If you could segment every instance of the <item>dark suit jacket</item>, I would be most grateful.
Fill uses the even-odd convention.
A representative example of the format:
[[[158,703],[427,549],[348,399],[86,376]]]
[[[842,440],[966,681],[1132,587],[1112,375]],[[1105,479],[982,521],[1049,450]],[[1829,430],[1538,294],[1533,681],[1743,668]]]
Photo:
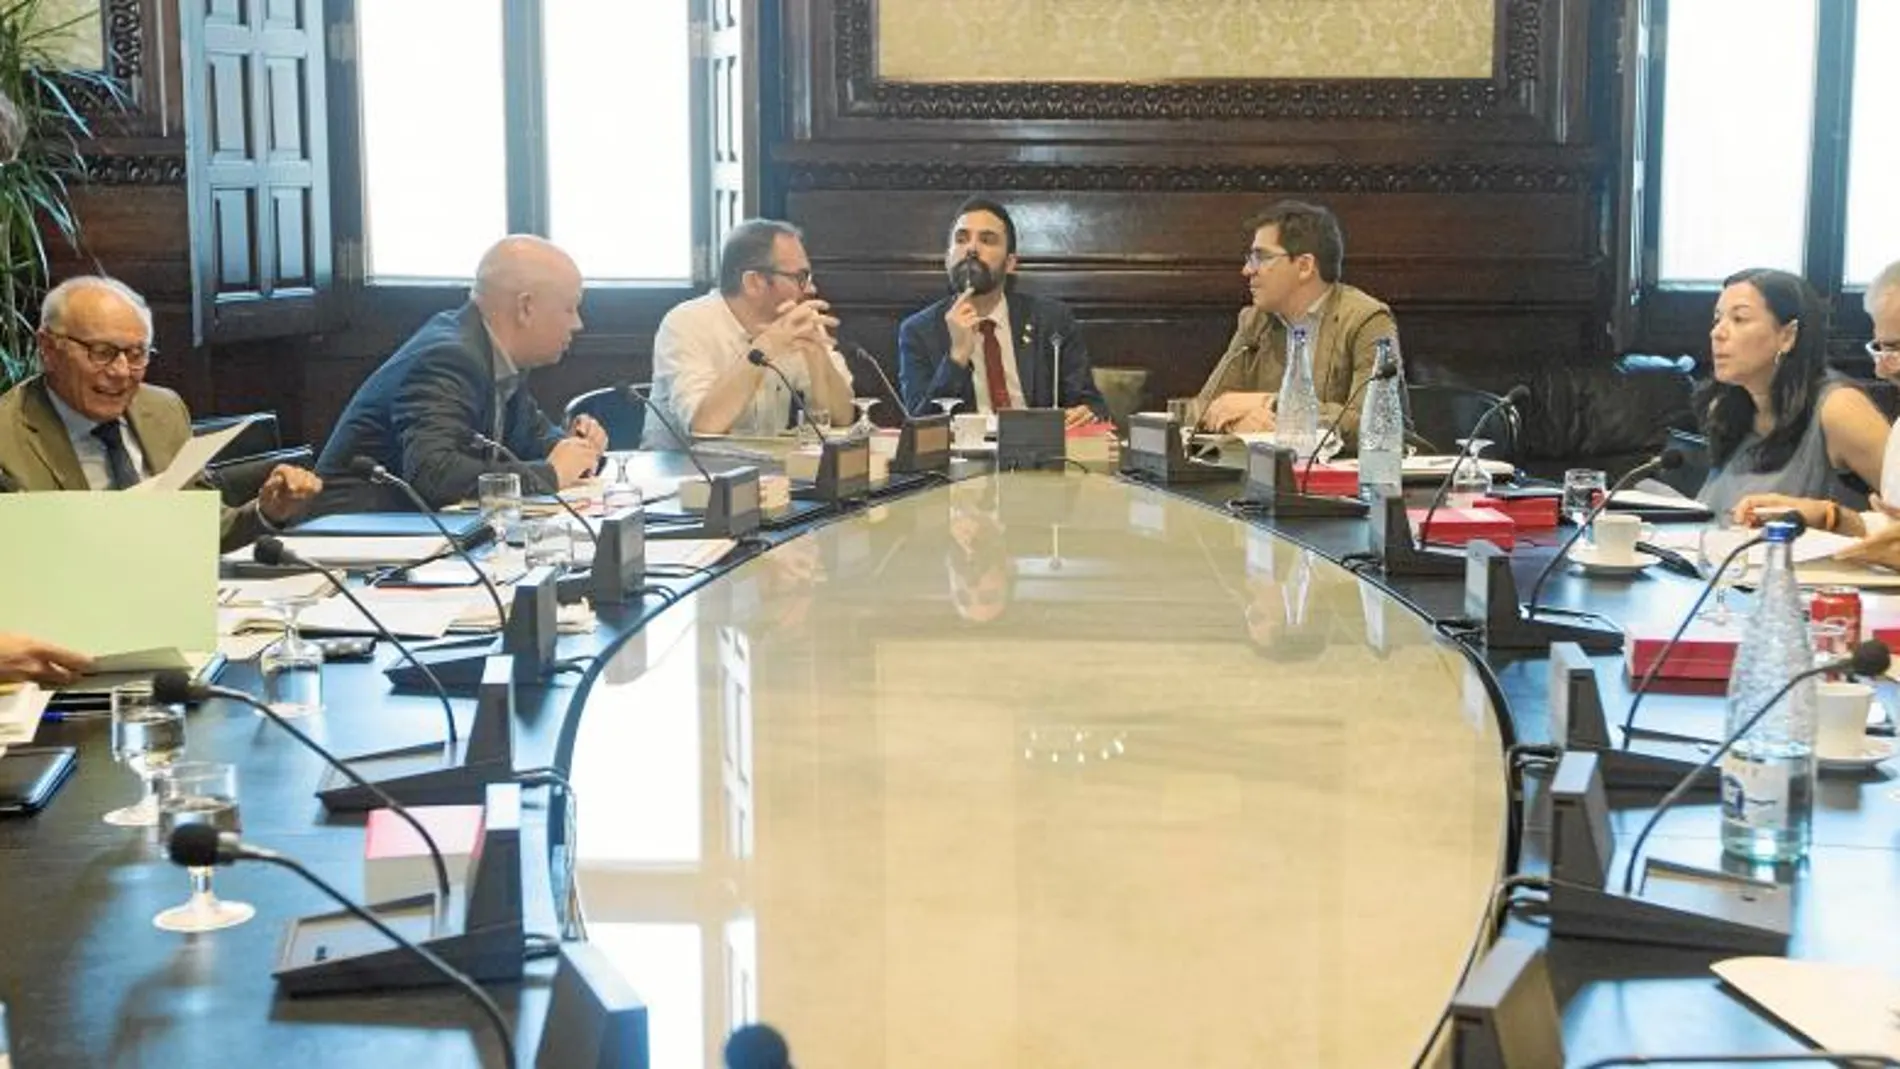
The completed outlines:
[[[1053,338],[1062,338],[1060,408],[1086,403],[1100,420],[1110,418],[1106,403],[1094,383],[1088,349],[1071,310],[1059,302],[1011,291],[1007,297],[1018,374],[1026,406],[1048,408],[1057,402],[1052,395]],[[957,397],[963,399],[965,412],[976,412],[973,371],[951,360],[949,330],[943,318],[956,298],[947,295],[904,320],[899,329],[899,355],[901,390],[906,408],[914,415],[936,411],[930,403],[935,398]]]
[[[366,455],[411,483],[433,509],[477,496],[479,475],[491,471],[512,471],[521,474],[524,493],[552,492],[557,478],[544,458],[563,433],[540,410],[523,379],[505,408],[501,441],[525,462],[490,461],[471,440],[472,433],[492,434],[496,402],[492,346],[478,310],[472,302],[432,317],[358,388],[319,457],[317,469],[326,486],[311,510],[312,516],[345,511],[410,511],[415,506],[396,489],[378,486],[350,472],[352,458]]]
[[[0,396],[0,488],[25,492],[90,489],[64,424],[53,406],[45,380],[36,375]],[[126,415],[143,453],[148,476],[165,470],[192,435],[189,411],[176,392],[143,383],[127,408]],[[252,501],[239,508],[223,508],[220,544],[226,551],[246,545],[271,530]],[[200,480],[197,487],[208,490],[210,485]]]

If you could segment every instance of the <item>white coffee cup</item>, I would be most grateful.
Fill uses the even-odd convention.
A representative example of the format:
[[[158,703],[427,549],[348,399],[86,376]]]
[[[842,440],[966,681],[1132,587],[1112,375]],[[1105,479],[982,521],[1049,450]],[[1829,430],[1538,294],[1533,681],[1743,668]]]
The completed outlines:
[[[1869,684],[1847,681],[1821,681],[1816,688],[1817,731],[1816,736],[1816,754],[1823,758],[1843,758],[1858,757],[1862,752],[1874,689]]]
[[[1629,563],[1635,561],[1636,543],[1640,537],[1642,526],[1641,519],[1633,515],[1604,513],[1594,521],[1592,531],[1597,558],[1606,563]]]
[[[972,448],[981,446],[984,441],[988,425],[988,417],[981,413],[960,413],[952,416],[952,427],[955,446],[961,448]]]

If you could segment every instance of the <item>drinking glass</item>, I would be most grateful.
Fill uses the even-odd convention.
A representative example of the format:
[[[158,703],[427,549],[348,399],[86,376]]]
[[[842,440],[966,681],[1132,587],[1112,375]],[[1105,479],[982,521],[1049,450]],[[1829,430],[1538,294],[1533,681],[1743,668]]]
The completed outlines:
[[[638,483],[631,478],[628,469],[631,456],[625,453],[612,455],[613,477],[604,489],[602,502],[604,511],[609,514],[628,509],[640,509],[643,505],[643,496]]]
[[[522,513],[522,489],[519,475],[514,473],[482,473],[478,479],[478,497],[481,516],[493,531],[497,545],[505,544],[516,536]]]
[[[1329,464],[1344,449],[1344,442],[1337,430],[1324,430],[1324,436],[1318,446],[1315,455],[1315,462],[1322,465]]]
[[[182,707],[156,703],[148,686],[128,686],[114,689],[111,696],[111,747],[114,760],[132,769],[141,778],[142,794],[138,803],[108,812],[103,819],[107,824],[123,827],[151,827],[159,823],[159,811],[154,779],[182,756],[185,748],[185,722]]]
[[[1462,449],[1462,456],[1453,473],[1449,491],[1449,503],[1454,507],[1471,507],[1472,502],[1478,498],[1488,496],[1492,488],[1492,481],[1481,462],[1483,451],[1492,444],[1490,440],[1479,438],[1457,439]]]
[[[1704,527],[1698,538],[1699,565],[1701,570],[1713,578],[1713,603],[1698,612],[1697,617],[1719,626],[1729,625],[1732,615],[1727,602],[1729,590],[1746,578],[1749,566],[1749,553],[1743,552],[1720,575],[1713,574],[1728,554],[1748,536],[1747,532],[1730,525],[1725,516],[1718,515],[1717,519]]]
[[[857,418],[849,432],[852,436],[868,438],[874,434],[876,428],[870,417],[870,411],[880,403],[878,398],[853,398],[853,404],[857,411]]]
[[[527,567],[531,568],[550,564],[561,570],[573,561],[574,554],[573,535],[563,512],[557,516],[523,521],[524,550]]]
[[[801,423],[801,432],[808,430],[815,431],[818,440],[806,444],[822,444],[823,440],[831,436],[832,421],[830,412],[826,409],[815,406],[808,406],[806,411],[809,418],[808,422]]]
[[[182,762],[174,765],[159,779],[159,831],[161,842],[168,844],[176,828],[191,825],[207,825],[234,834],[241,831],[238,803],[238,785],[235,765],[219,762]],[[254,917],[255,909],[247,903],[219,900],[212,891],[212,869],[208,867],[189,868],[192,892],[186,903],[160,912],[152,920],[157,928],[180,933],[207,932],[240,924]]]
[[[291,719],[312,716],[322,711],[322,671],[324,656],[321,647],[303,637],[299,625],[300,612],[316,603],[316,598],[304,594],[267,599],[265,605],[277,609],[283,621],[283,636],[258,655],[259,670],[262,677],[265,703],[282,718]]]
[[[1810,620],[1809,633],[1816,667],[1848,657],[1853,651],[1853,643],[1848,639],[1849,620],[1840,616],[1821,620]],[[1828,680],[1845,679],[1844,673],[1832,672],[1821,677]]]
[[[963,403],[960,398],[945,397],[932,399],[932,403],[939,407],[943,415],[952,415],[955,408]]]
[[[1578,468],[1567,470],[1564,475],[1562,506],[1563,513],[1574,525],[1583,526],[1588,515],[1604,494],[1608,485],[1606,473],[1600,470]],[[1594,544],[1594,531],[1585,533],[1585,540]]]

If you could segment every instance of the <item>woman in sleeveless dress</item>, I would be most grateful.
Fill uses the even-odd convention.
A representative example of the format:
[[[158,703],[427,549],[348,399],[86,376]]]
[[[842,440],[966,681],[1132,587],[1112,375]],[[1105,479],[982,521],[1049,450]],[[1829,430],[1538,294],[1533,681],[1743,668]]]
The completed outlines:
[[[1844,378],[1828,373],[1825,360],[1827,314],[1823,302],[1801,278],[1779,270],[1749,269],[1727,278],[1715,308],[1710,332],[1714,379],[1698,396],[1696,407],[1709,442],[1712,469],[1697,499],[1735,523],[1752,524],[1756,508],[1783,508],[1798,498],[1814,507],[1813,525],[1851,527],[1866,499],[1842,481],[1841,472],[1852,472],[1869,486],[1879,486],[1888,423],[1865,394]]]

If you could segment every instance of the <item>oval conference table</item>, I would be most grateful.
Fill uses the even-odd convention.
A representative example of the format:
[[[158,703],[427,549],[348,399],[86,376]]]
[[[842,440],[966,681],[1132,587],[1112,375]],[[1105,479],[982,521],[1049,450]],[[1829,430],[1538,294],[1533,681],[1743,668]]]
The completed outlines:
[[[587,672],[519,687],[515,723],[516,767],[566,766],[580,801],[570,826],[535,793],[523,831],[528,930],[557,932],[548,858],[574,849],[588,932],[647,1002],[654,1066],[715,1068],[727,1029],[760,1018],[785,1030],[799,1066],[1411,1065],[1472,958],[1488,939],[1493,889],[1521,846],[1521,871],[1543,867],[1548,801],[1529,783],[1522,844],[1512,844],[1505,738],[1544,743],[1549,660],[1541,653],[1477,656],[1433,627],[1464,612],[1463,577],[1374,582],[1333,563],[1366,548],[1364,521],[1236,518],[1221,508],[1233,484],[1154,489],[1099,475],[979,475],[772,533],[708,573],[670,581],[679,603],[603,610],[597,634],[562,638],[561,658],[591,658]],[[184,898],[188,882],[147,836],[99,821],[138,788],[109,758],[104,722],[47,723],[38,742],[80,746],[80,769],[44,813],[0,825],[0,986],[17,1066],[461,1066],[499,1063],[479,1013],[447,989],[289,999],[268,978],[286,922],[330,903],[274,868],[220,869],[218,892],[259,907],[250,924],[195,938],[155,930],[150,916]],[[1725,955],[1592,940],[1546,939],[1535,909],[1506,916],[1506,933],[1545,944],[1570,1063],[1627,1052],[1797,1052],[1804,1044],[1716,984],[1707,966]],[[1888,966],[1900,956],[1900,799],[1879,771],[1820,783],[1812,858],[1797,872],[1793,956]],[[238,763],[246,839],[293,854],[349,893],[361,892],[361,818],[327,817],[311,795],[321,766],[242,707],[214,700],[190,713],[188,756]],[[376,664],[325,667],[326,713],[304,726],[344,754],[437,738],[441,711],[430,699],[390,694]],[[1655,573],[1615,583],[1558,575],[1546,600],[1652,626],[1674,624],[1696,592],[1692,581]],[[1663,820],[1650,853],[1706,866],[1716,862],[1714,807],[1698,799]],[[546,1017],[551,962],[539,960],[519,985],[491,985],[530,1064]],[[1672,693],[1645,704],[1644,722],[1692,735],[1720,728],[1720,700]],[[1594,658],[1608,709],[1629,699],[1616,657]],[[1550,550],[1520,545],[1511,562],[1523,589]],[[1640,805],[1614,813],[1625,838],[1649,813]],[[254,688],[251,666],[237,664],[222,683]]]
[[[1424,1046],[1481,936],[1504,854],[1507,799],[1496,713],[1465,657],[1387,595],[1313,552],[1179,498],[1109,478],[1007,473],[926,491],[821,528],[692,593],[610,654],[576,714],[571,774],[578,796],[578,883],[590,940],[607,951],[648,1003],[655,1065],[716,1065],[720,1041],[737,1023],[764,1018],[785,1032],[800,1066],[1376,1066],[1409,1064]]]

